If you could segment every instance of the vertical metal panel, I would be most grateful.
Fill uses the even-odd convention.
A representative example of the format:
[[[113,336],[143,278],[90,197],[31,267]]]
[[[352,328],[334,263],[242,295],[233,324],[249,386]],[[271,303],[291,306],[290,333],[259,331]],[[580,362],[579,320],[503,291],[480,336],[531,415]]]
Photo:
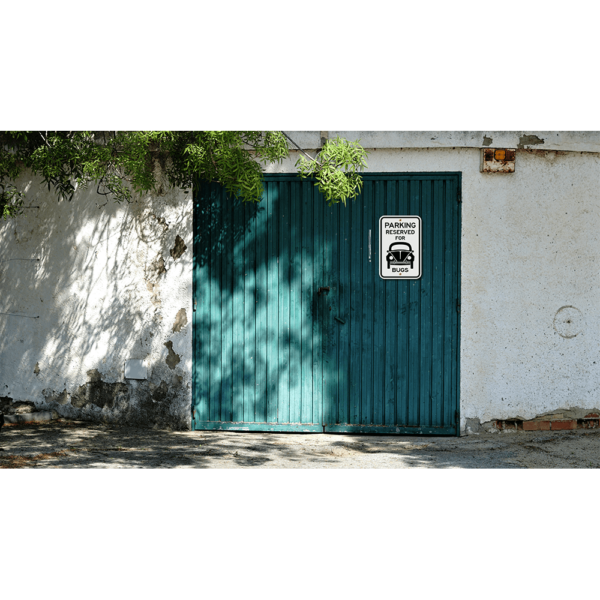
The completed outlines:
[[[311,182],[292,176],[267,176],[263,201],[257,205],[236,203],[217,185],[202,185],[196,189],[194,251],[194,384],[193,427],[301,431],[331,430],[378,433],[454,433],[458,431],[459,349],[460,237],[459,175],[455,174],[368,174],[365,179],[363,195],[345,206],[328,207]],[[420,215],[423,222],[423,278],[411,281],[383,280],[378,276],[378,221],[382,214]],[[318,287],[330,287],[329,294],[317,294]]]
[[[325,285],[331,288],[322,301],[323,307],[323,397],[329,400],[323,404],[323,424],[334,423],[338,409],[338,394],[340,367],[339,360],[339,322],[333,319],[338,315],[340,299],[339,270],[339,212],[336,207],[327,205],[323,198],[317,198],[317,201],[321,201],[324,207],[323,232],[323,273],[326,278]]]
[[[397,372],[398,364],[401,360],[398,354],[397,340],[400,338],[399,325],[398,292],[399,287],[395,281],[384,281],[385,297],[385,320],[383,324],[385,336],[384,349],[384,424],[390,427],[397,423],[396,400],[396,392],[398,384]],[[398,209],[398,182],[393,180],[385,182],[387,186],[384,201],[384,207],[379,214],[393,215]],[[379,232],[378,230],[375,248],[379,249]],[[379,261],[379,255],[374,259]]]
[[[313,276],[314,258],[313,237],[312,230],[314,219],[312,188],[310,182],[305,181],[300,184],[302,196],[302,268],[301,291],[301,313],[302,317],[301,328],[302,350],[302,384],[300,422],[307,423],[313,421],[312,406],[313,374],[312,364],[313,360],[313,324],[314,320],[313,307],[315,293]]]
[[[386,181],[380,180],[374,182],[374,192],[372,220],[369,227],[369,236],[368,263],[374,283],[373,288],[373,360],[372,364],[373,382],[373,403],[372,424],[385,424],[384,410],[386,402],[385,393],[385,380],[386,330],[385,326],[387,310],[385,296],[387,282],[379,280],[378,268],[379,230],[379,217],[385,213]],[[393,331],[389,332],[393,337]]]
[[[279,186],[279,225],[278,229],[279,247],[277,264],[279,272],[278,315],[279,322],[278,335],[277,392],[276,400],[278,408],[277,421],[283,423],[290,423],[290,374],[289,370],[290,362],[290,291],[291,284],[290,275],[290,261],[291,231],[289,182],[282,182]]]
[[[350,371],[351,341],[350,337],[351,325],[351,306],[350,302],[351,296],[351,235],[350,222],[345,213],[350,214],[353,202],[349,201],[347,207],[336,207],[335,211],[339,217],[339,234],[337,250],[339,301],[335,324],[339,332],[338,339],[338,363],[337,367],[338,383],[336,406],[330,417],[330,423],[349,423]]]
[[[267,238],[268,206],[268,198],[269,190],[267,186],[265,192],[266,196],[258,209],[254,225],[256,232],[256,296],[255,300],[256,320],[256,348],[255,365],[256,373],[254,421],[260,423],[266,422],[267,400],[267,356],[268,318],[267,313],[268,291],[268,276],[267,272],[268,258]]]
[[[232,293],[232,360],[231,364],[232,372],[232,421],[244,421],[244,336],[245,318],[244,306],[245,286],[245,277],[246,271],[244,257],[244,241],[238,241],[238,232],[242,230],[245,212],[243,203],[238,200],[233,204],[233,226],[230,241],[232,252],[233,270]]]
[[[420,423],[419,416],[420,392],[419,394],[421,341],[420,330],[420,297],[421,280],[410,280],[408,284],[408,315],[409,313],[406,353],[408,357],[408,418],[407,427],[418,427]],[[409,215],[422,215],[420,196],[422,180],[418,179],[409,180]]]
[[[267,335],[265,352],[267,367],[267,380],[266,421],[270,423],[277,422],[277,416],[279,356],[278,346],[279,338],[279,254],[279,246],[278,241],[280,213],[279,208],[279,185],[274,182],[266,182],[268,231],[267,240],[267,318],[266,323]]]
[[[205,253],[194,251],[193,289],[194,299],[193,326],[193,347],[194,351],[193,380],[194,399],[193,406],[193,423],[209,421],[209,403],[205,400],[209,398],[210,368],[210,355],[206,350],[210,345],[210,280],[209,265],[205,257]],[[202,244],[210,246],[210,233],[205,224],[210,222],[212,213],[210,202],[200,202],[197,196],[194,201],[194,248],[198,249]],[[198,398],[202,398],[203,402],[197,402]]]
[[[244,209],[244,233],[242,234],[244,255],[244,328],[243,357],[244,371],[243,380],[244,384],[243,397],[244,408],[243,413],[243,422],[253,422],[255,418],[256,368],[256,246],[255,228],[245,231],[247,223],[251,222],[256,210],[255,205],[245,204]]]
[[[221,277],[222,273],[221,268],[222,243],[220,238],[222,230],[222,212],[216,201],[213,205],[214,213],[214,227],[211,231],[211,252],[209,256],[211,277],[210,282],[210,309],[211,313],[210,324],[210,354],[209,417],[211,421],[221,421],[221,366],[222,362],[221,313],[221,296],[222,286]],[[217,189],[211,185],[211,200],[216,200]]]
[[[233,290],[233,274],[235,266],[233,264],[233,237],[232,233],[233,221],[233,201],[224,206],[223,214],[221,225],[222,250],[220,254],[221,262],[221,338],[222,350],[221,373],[221,421],[232,421],[232,402],[233,398],[232,381],[233,373],[232,369],[233,361],[233,317],[232,312]]]
[[[444,358],[443,351],[444,309],[444,260],[443,249],[446,230],[444,226],[444,212],[443,207],[434,206],[432,217],[433,240],[431,251],[432,287],[432,358],[431,381],[431,426],[436,427],[442,427],[443,395],[442,379]],[[433,199],[443,198],[443,180],[433,180]]]
[[[323,223],[324,201],[317,194],[313,184],[310,191],[310,199],[313,209],[313,219],[312,236],[308,226],[306,232],[308,237],[312,237],[313,277],[312,301],[313,305],[312,322],[312,344],[313,348],[312,367],[312,382],[311,417],[310,422],[322,423],[323,373],[323,346],[324,340],[323,329],[326,324],[324,312],[328,294],[324,292],[320,294],[314,292],[322,287],[327,287],[327,280],[324,275],[323,268]]]
[[[292,424],[301,422],[302,390],[302,262],[302,208],[301,203],[302,199],[300,185],[289,182],[290,194],[291,226],[290,233],[291,246],[290,263],[290,340],[289,371],[290,397],[289,420]]]
[[[409,340],[410,298],[409,294],[410,288],[410,283],[404,281],[404,285],[397,285],[398,319],[398,327],[396,331],[397,338],[395,358],[397,362],[396,419],[396,423],[403,423],[407,425],[410,423],[409,383]],[[399,189],[399,194],[397,210],[397,214],[410,214],[409,201],[410,179],[398,181]],[[389,214],[395,214],[396,212],[393,208],[388,206]]]
[[[350,231],[351,242],[350,275],[350,312],[347,324],[350,332],[350,349],[349,394],[349,418],[347,423],[359,423],[361,399],[362,331],[362,270],[361,266],[362,250],[361,240],[362,234],[362,202],[357,201],[350,203],[350,211],[342,215],[349,219],[348,227]]]
[[[372,230],[374,221],[373,208],[375,181],[369,180],[365,183],[364,201],[360,203],[363,217],[360,231],[361,255],[360,259],[361,273],[362,308],[361,363],[361,386],[360,391],[361,409],[360,424],[373,424],[373,295],[375,283],[373,265],[368,262],[368,244],[369,230]]]
[[[431,398],[432,342],[432,254],[431,250],[433,234],[431,180],[422,180],[420,185],[421,209],[420,215],[424,225],[422,229],[422,243],[427,252],[423,254],[423,272],[420,281],[419,311],[420,313],[419,330],[413,333],[418,336],[420,344],[419,379],[418,393],[419,401],[419,425],[430,424],[431,406]]]

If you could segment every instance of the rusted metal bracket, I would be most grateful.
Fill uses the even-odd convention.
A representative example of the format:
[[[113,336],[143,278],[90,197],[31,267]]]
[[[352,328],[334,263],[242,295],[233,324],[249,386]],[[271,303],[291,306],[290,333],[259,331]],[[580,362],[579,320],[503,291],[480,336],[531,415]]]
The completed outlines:
[[[480,169],[482,173],[515,173],[515,167],[516,149],[484,148],[481,152],[481,162]]]

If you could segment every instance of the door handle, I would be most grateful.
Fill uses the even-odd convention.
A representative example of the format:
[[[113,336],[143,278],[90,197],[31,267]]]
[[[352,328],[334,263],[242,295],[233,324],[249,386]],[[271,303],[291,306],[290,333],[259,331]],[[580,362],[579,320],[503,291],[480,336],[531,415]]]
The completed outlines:
[[[344,320],[337,316],[334,316],[334,319],[338,322],[342,324],[342,325],[345,324],[345,320]]]
[[[319,296],[322,292],[327,293],[330,291],[330,287],[328,286],[326,287],[320,287],[318,290],[318,294]]]

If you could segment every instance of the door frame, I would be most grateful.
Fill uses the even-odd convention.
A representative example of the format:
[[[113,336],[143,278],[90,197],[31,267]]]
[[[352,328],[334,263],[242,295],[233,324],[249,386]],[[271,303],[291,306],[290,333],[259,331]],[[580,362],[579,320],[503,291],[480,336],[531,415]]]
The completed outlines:
[[[195,237],[200,213],[196,208],[196,188],[200,182],[194,184],[193,195],[193,234],[192,291],[193,295],[192,334],[192,381],[191,430],[265,431],[317,433],[354,433],[358,434],[460,436],[460,426],[461,404],[460,396],[461,334],[462,252],[462,171],[428,171],[402,172],[394,171],[392,172],[369,172],[361,174],[364,179],[378,179],[404,177],[411,179],[420,177],[456,177],[457,185],[458,220],[459,228],[457,244],[458,275],[459,279],[457,302],[457,355],[455,393],[456,402],[455,417],[456,427],[401,427],[381,425],[355,425],[350,427],[346,425],[325,424],[327,417],[325,403],[322,397],[322,425],[304,424],[251,423],[199,422],[195,419],[194,399],[199,386],[197,379],[195,357],[196,337],[198,333],[195,323],[196,319],[197,278],[195,275],[198,268]],[[298,173],[264,173],[264,181],[276,181],[299,177]]]

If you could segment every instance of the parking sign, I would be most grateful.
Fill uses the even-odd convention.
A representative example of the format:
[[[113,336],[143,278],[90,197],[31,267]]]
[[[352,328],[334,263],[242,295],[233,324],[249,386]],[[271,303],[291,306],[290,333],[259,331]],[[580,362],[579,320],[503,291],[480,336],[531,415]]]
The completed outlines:
[[[379,274],[382,279],[419,279],[422,275],[422,222],[420,216],[391,216],[387,215],[380,218],[380,247]]]

